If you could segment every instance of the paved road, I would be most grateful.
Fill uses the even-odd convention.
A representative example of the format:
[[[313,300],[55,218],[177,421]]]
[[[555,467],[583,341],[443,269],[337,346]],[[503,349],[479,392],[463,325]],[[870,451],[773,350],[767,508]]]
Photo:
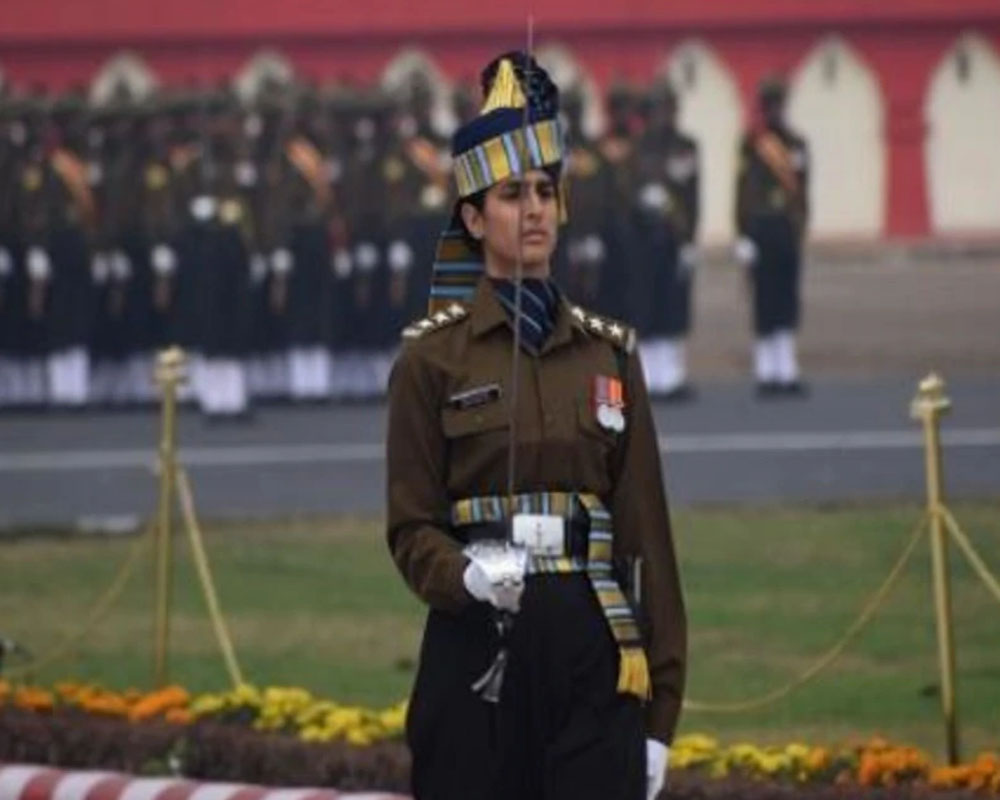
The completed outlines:
[[[819,381],[807,401],[757,402],[744,384],[715,384],[704,387],[697,403],[684,406],[656,406],[669,493],[675,504],[716,503],[813,503],[883,499],[921,500],[923,487],[920,428],[907,415],[916,380]],[[379,513],[383,505],[382,453],[384,406],[261,409],[252,425],[209,426],[193,412],[183,413],[179,430],[183,460],[191,469],[199,509],[205,517],[253,517],[294,514]],[[154,455],[158,421],[153,413],[94,413],[78,416],[0,416],[0,527],[68,523],[148,513],[155,505]],[[945,425],[947,485],[951,496],[1000,498],[1000,379],[962,378],[948,387],[955,406]]]

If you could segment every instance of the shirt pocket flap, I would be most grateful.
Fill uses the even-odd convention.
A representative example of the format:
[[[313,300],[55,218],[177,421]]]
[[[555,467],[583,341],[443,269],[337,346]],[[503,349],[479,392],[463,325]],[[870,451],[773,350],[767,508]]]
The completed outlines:
[[[454,408],[442,408],[442,426],[445,437],[451,439],[508,428],[510,423],[508,407],[505,402],[496,401],[487,405],[464,409]]]

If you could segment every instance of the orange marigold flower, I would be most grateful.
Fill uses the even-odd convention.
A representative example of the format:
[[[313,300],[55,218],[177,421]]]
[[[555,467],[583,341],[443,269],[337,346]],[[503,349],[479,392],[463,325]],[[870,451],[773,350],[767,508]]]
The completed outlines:
[[[190,694],[180,686],[167,686],[146,696],[130,707],[129,718],[133,721],[139,721],[153,718],[161,715],[173,708],[186,708],[190,701]]]
[[[185,708],[170,708],[165,714],[165,720],[170,723],[182,725],[187,725],[192,723],[194,719],[194,714],[189,710]]]
[[[54,707],[54,697],[50,692],[36,687],[23,687],[16,690],[14,694],[14,704],[19,707],[38,712],[46,712],[51,711]]]

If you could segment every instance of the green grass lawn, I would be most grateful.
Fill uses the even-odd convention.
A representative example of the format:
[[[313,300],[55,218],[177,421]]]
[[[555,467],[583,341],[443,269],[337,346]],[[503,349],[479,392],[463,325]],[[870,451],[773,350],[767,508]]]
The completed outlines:
[[[783,684],[834,642],[882,580],[904,544],[920,509],[894,506],[797,510],[693,510],[676,514],[675,524],[690,617],[690,697],[706,701],[740,700]],[[222,600],[245,672],[257,684],[302,685],[318,694],[346,701],[385,706],[406,695],[411,684],[423,610],[393,570],[377,520],[342,519],[208,525],[206,537]],[[940,752],[941,736],[928,548],[923,544],[880,614],[834,667],[786,699],[754,713],[727,715],[686,713],[682,730],[715,733],[725,740],[784,741],[802,738],[821,743],[878,733]],[[131,544],[123,541],[27,538],[0,544],[0,630],[40,654],[67,634],[111,578]],[[1000,745],[1000,608],[952,550],[959,672],[959,709],[966,751]],[[111,614],[69,660],[43,670],[35,678],[46,683],[69,677],[93,680],[118,688],[148,685],[151,659],[152,566],[144,561]],[[186,546],[179,547],[171,662],[172,678],[198,691],[223,688],[226,681]],[[1000,573],[1000,503],[956,505],[955,511],[987,562]]]

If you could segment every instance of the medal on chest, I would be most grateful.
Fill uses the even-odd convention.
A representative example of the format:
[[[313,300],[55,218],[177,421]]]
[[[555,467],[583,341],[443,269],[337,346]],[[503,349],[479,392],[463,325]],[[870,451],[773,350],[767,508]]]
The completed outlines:
[[[625,405],[623,386],[621,380],[615,377],[596,375],[593,380],[592,399],[592,405],[597,422],[603,429],[621,434],[625,429],[625,417],[624,413]]]

